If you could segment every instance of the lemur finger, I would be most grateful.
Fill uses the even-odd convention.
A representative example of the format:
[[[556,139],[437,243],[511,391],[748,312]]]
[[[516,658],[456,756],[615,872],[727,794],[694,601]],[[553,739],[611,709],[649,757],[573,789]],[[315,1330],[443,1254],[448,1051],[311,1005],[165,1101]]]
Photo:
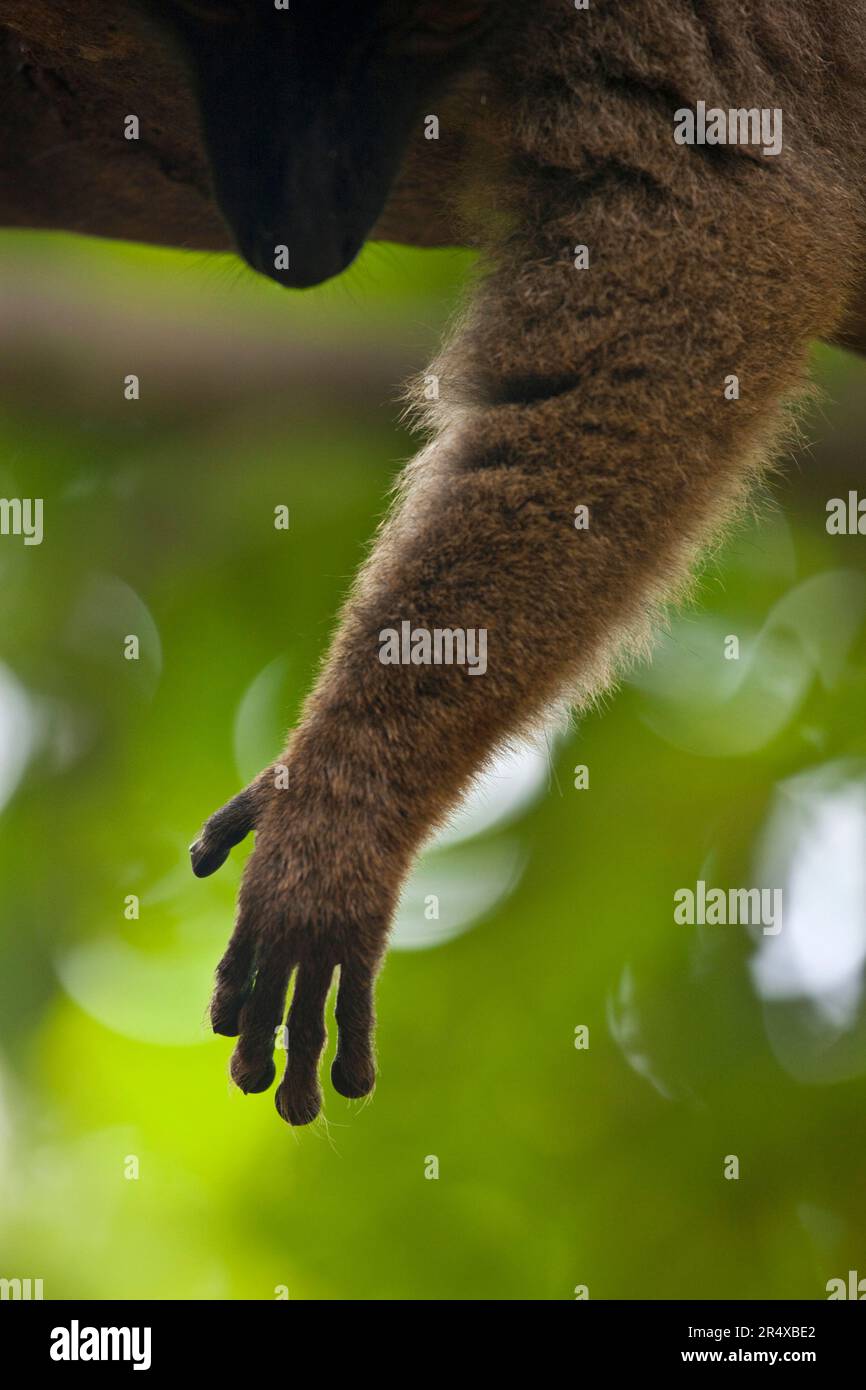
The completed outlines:
[[[217,968],[214,988],[210,1006],[210,1015],[213,1032],[228,1037],[237,1036],[240,1030],[240,1014],[251,993],[254,981],[255,939],[249,924],[242,919],[238,923],[226,951]]]
[[[264,957],[259,963],[252,992],[242,1007],[239,1020],[239,1039],[231,1059],[230,1072],[233,1080],[244,1093],[262,1092],[270,1086],[275,1076],[273,1056],[277,1030],[284,1016],[285,1000],[292,964],[282,950]]]
[[[324,1012],[334,968],[333,960],[311,960],[307,957],[299,967],[287,1023],[287,1059],[285,1073],[275,1095],[276,1107],[282,1118],[292,1125],[307,1125],[319,1114],[322,1099],[318,1076],[319,1061],[326,1041]]]
[[[205,824],[199,837],[189,848],[193,873],[199,877],[208,876],[221,866],[232,848],[243,840],[254,826],[258,806],[255,783],[238,794],[211,816]]]
[[[336,1090],[344,1096],[353,1099],[368,1095],[375,1083],[375,1065],[373,1053],[373,1032],[375,1020],[373,996],[376,967],[356,961],[347,961],[341,964],[339,985],[335,1012],[339,1031],[337,1052],[331,1068],[331,1079]]]

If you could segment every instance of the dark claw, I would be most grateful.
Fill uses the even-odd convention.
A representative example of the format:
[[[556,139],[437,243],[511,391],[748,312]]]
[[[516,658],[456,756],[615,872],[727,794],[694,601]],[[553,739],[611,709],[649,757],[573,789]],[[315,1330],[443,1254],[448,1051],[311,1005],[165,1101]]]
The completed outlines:
[[[202,878],[209,876],[224,863],[230,852],[232,845],[224,841],[215,845],[208,845],[204,838],[199,838],[191,845],[189,850],[193,872],[197,877]]]
[[[276,1108],[282,1119],[292,1126],[302,1126],[310,1123],[320,1114],[321,1104],[321,1094],[317,1093],[299,1097],[290,1092],[282,1083],[275,1093],[275,1102]]]
[[[228,947],[218,967],[210,1011],[211,1022],[214,1033],[234,1038],[239,1035],[243,1008],[250,998],[254,982],[254,945],[251,933],[239,924],[234,933]]]
[[[244,1094],[260,1093],[269,1089],[275,1079],[276,1069],[273,1060],[269,1059],[262,1068],[261,1062],[255,1070],[251,1070],[235,1053],[231,1065],[231,1074],[234,1082]]]
[[[240,1031],[240,1019],[243,1008],[249,996],[249,992],[224,998],[215,996],[211,1005],[210,1015],[212,1031],[219,1035],[233,1038],[238,1036]]]
[[[338,1093],[349,1099],[357,1099],[367,1095],[373,1090],[376,1077],[372,1043],[374,1024],[373,989],[374,975],[369,963],[362,965],[349,961],[342,965],[336,1008],[336,1016],[339,1032],[338,1049],[331,1068],[331,1080]]]
[[[373,1090],[375,1083],[375,1070],[371,1062],[366,1059],[359,1060],[354,1067],[349,1067],[343,1058],[338,1054],[331,1066],[331,1079],[336,1092],[348,1099],[359,1099],[367,1095]]]
[[[321,1108],[322,1098],[318,1080],[319,1060],[326,1041],[324,1013],[334,968],[332,961],[320,957],[306,960],[299,967],[287,1023],[287,1061],[285,1073],[275,1096],[276,1110],[289,1125],[306,1125],[316,1118]]]
[[[236,1085],[246,1094],[267,1090],[274,1080],[276,1072],[273,1056],[276,1029],[282,1019],[291,966],[275,953],[271,958],[261,961],[253,990],[243,1007],[239,1022],[239,1039],[230,1062],[230,1074]]]
[[[197,840],[189,847],[193,873],[200,878],[208,876],[217,870],[225,861],[232,848],[241,842],[253,828],[257,809],[254,790],[248,787],[210,817]]]

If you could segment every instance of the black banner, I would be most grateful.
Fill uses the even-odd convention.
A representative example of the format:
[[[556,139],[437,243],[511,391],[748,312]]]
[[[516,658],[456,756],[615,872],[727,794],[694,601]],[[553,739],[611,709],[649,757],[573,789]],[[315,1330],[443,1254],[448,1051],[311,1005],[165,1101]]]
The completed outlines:
[[[84,1303],[7,1301],[0,1308],[5,1361],[62,1379],[72,1374],[94,1375],[101,1368],[140,1374],[173,1372],[265,1372],[271,1358],[277,1366],[287,1351],[286,1339],[316,1332],[306,1304],[301,1308],[288,1302],[90,1302]],[[824,1373],[850,1364],[862,1345],[864,1322],[861,1312],[834,1301],[745,1303],[577,1302],[566,1317],[550,1323],[551,1333],[580,1339],[569,1350],[608,1371],[639,1369],[649,1371],[711,1365],[806,1366]],[[454,1346],[440,1332],[432,1340],[425,1338],[422,1371],[428,1375],[439,1354],[453,1366]],[[381,1353],[406,1328],[382,1326]],[[520,1339],[520,1315],[509,1314],[508,1346]],[[479,1351],[491,1344],[482,1322],[478,1339]],[[340,1357],[340,1342],[327,1353]]]

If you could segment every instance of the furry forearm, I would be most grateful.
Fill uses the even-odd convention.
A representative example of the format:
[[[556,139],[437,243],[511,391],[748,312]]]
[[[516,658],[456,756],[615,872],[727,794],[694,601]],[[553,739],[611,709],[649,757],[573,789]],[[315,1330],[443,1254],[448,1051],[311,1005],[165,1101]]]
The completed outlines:
[[[784,244],[775,228],[775,203],[732,202],[727,225],[711,239],[712,205],[695,213],[647,203],[614,173],[603,197],[605,226],[625,228],[598,245],[591,270],[575,270],[569,248],[601,212],[588,203],[579,222],[562,217],[558,258],[521,262],[513,246],[484,286],[471,316],[436,370],[440,378],[439,433],[404,474],[400,499],[355,587],[333,650],[289,753],[308,793],[363,821],[362,839],[382,843],[400,871],[431,828],[443,818],[498,744],[537,719],[559,696],[589,698],[608,680],[624,648],[642,640],[655,607],[683,584],[696,551],[742,497],[780,422],[780,405],[802,382],[808,340],[835,311],[833,292],[819,283],[785,285],[789,258],[799,252],[788,222]],[[486,632],[486,671],[472,675],[467,665],[381,664],[382,633],[412,630]],[[652,252],[643,260],[624,245],[634,216],[641,218]],[[699,282],[708,245],[720,255],[724,290]],[[682,264],[683,298],[670,292],[669,257]],[[681,223],[662,243],[653,244],[653,224],[672,226],[676,211]],[[737,221],[755,277],[741,273]],[[726,399],[725,384],[732,373],[740,380],[740,399]],[[764,323],[754,331],[755,295],[761,295]],[[577,508],[585,508],[586,526],[575,526]]]

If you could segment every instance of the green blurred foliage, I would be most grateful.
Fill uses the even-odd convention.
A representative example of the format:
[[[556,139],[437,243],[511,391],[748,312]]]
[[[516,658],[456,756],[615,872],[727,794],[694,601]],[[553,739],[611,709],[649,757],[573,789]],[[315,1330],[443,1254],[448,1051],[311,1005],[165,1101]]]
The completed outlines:
[[[840,1025],[823,1025],[812,1000],[761,999],[752,968],[762,943],[742,927],[697,929],[674,925],[672,894],[704,875],[724,884],[751,883],[779,788],[813,774],[864,788],[866,538],[828,536],[823,523],[826,499],[855,487],[862,452],[862,367],[822,349],[816,361],[829,398],[803,431],[816,444],[705,569],[694,604],[663,640],[652,673],[639,674],[553,747],[548,784],[507,832],[519,842],[526,866],[498,905],[429,950],[393,951],[378,988],[380,1080],[372,1102],[353,1105],[326,1085],[326,1119],[293,1133],[278,1120],[270,1097],[233,1092],[226,1077],[230,1042],[209,1036],[204,1017],[213,969],[230,929],[243,852],[213,880],[196,882],[187,869],[186,847],[205,816],[280,748],[332,632],[339,605],[413,443],[398,424],[397,380],[364,404],[323,380],[321,400],[300,400],[288,366],[281,386],[241,371],[250,343],[265,335],[279,382],[281,356],[348,342],[360,361],[385,339],[419,367],[456,304],[472,262],[456,254],[371,247],[347,281],[295,298],[238,271],[230,261],[35,235],[0,236],[0,273],[6,288],[56,306],[0,416],[0,494],[45,498],[44,543],[2,542],[2,1275],[44,1278],[46,1298],[570,1299],[580,1283],[593,1298],[823,1298],[826,1281],[855,1267],[865,1274],[866,1047],[857,951],[847,957],[849,1006]],[[140,402],[123,402],[123,375],[136,371],[136,326],[146,319],[181,385],[171,401],[144,376]],[[179,326],[194,324],[216,350],[212,384],[184,404],[184,365],[172,347]],[[832,927],[834,877],[846,868],[825,855],[814,910],[803,930],[818,938]],[[734,699],[716,638],[740,633],[747,671]],[[114,349],[92,354],[91,314],[119,326]],[[123,659],[123,637],[143,636],[140,662]],[[291,530],[275,531],[272,509],[291,507]],[[590,767],[590,790],[573,788],[574,766]],[[725,1155],[738,1154],[738,1182],[723,1178]],[[126,920],[126,896],[141,900],[139,920]],[[588,1050],[573,1046],[577,1025],[588,1025]],[[439,1157],[439,1180],[425,1179],[425,1159]],[[689,686],[690,652],[705,680]],[[494,825],[466,853],[506,832]]]

